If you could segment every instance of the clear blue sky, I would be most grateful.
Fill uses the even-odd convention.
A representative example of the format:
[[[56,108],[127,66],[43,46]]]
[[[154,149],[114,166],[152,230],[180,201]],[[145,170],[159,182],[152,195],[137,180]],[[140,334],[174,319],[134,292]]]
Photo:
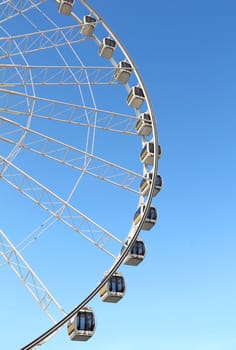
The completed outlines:
[[[108,305],[95,298],[91,304],[96,311],[97,327],[94,337],[86,343],[69,342],[65,328],[44,346],[43,350],[104,349],[123,350],[151,348],[155,350],[236,350],[236,302],[235,211],[236,199],[235,137],[236,123],[235,119],[236,37],[236,5],[234,1],[209,0],[205,1],[170,0],[122,1],[92,0],[92,4],[104,18],[126,47],[138,67],[150,95],[157,119],[159,138],[164,153],[158,167],[164,181],[164,187],[155,202],[159,212],[159,222],[152,231],[145,233],[147,256],[143,263],[135,269],[126,266],[127,294],[117,305]],[[0,343],[0,347],[8,350],[17,350],[38,335],[37,329],[44,330],[45,316],[27,293],[11,271],[4,267],[1,272],[1,312],[4,316],[1,320],[3,339]],[[60,257],[58,261],[49,267],[49,272],[58,270],[55,285],[51,276],[47,283],[49,290],[58,289],[60,304],[68,304],[68,293],[60,289],[59,276],[66,280],[68,269],[74,269],[71,293],[74,297],[82,275],[80,266],[59,263]],[[90,268],[96,284],[101,276],[96,276],[96,261]],[[52,243],[51,254],[56,256],[56,246]],[[34,319],[29,319],[27,309],[31,309]],[[21,302],[27,300],[28,304],[22,308]],[[12,216],[19,221],[15,211]],[[85,254],[86,263],[91,263]],[[37,244],[34,251],[37,257]]]

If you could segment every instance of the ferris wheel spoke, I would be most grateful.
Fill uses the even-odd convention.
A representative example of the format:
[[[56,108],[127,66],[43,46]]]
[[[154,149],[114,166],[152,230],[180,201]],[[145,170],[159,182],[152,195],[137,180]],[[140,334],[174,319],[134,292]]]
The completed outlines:
[[[0,88],[0,113],[8,112],[7,113],[25,116],[31,116],[34,118],[38,118],[58,122],[77,124],[82,126],[96,128],[114,132],[124,133],[137,136],[137,132],[135,130],[135,126],[137,122],[136,116],[119,113],[86,106],[73,104],[55,100],[48,99],[40,97],[32,96],[26,94],[18,91],[9,90]]]
[[[146,88],[135,64],[120,40],[87,0],[0,0],[0,141],[1,145],[0,164],[0,176],[4,191],[10,190],[9,200],[13,198],[13,203],[8,209],[10,214],[21,205],[21,221],[11,222],[17,242],[16,247],[0,229],[0,265],[9,265],[55,325],[22,349],[32,350],[46,342],[68,322],[68,329],[73,321],[76,328],[79,313],[92,299],[103,290],[122,264],[137,265],[145,255],[139,254],[138,260],[134,257],[138,243],[142,242],[145,254],[145,244],[137,238],[141,231],[151,229],[157,221],[157,211],[152,204],[152,199],[158,192],[157,162],[161,153],[158,141],[154,113]],[[68,264],[81,258],[81,268],[92,281],[94,271],[84,270],[84,255],[78,256],[78,249],[83,249],[84,242],[103,272],[105,260],[99,261],[99,254],[105,253],[111,262],[102,279],[71,312],[65,313],[20,253],[36,241],[35,250],[43,248],[43,243],[36,240],[50,230],[55,223],[67,232],[66,243],[73,231],[79,235],[77,245],[70,245],[71,260],[63,263]],[[93,334],[71,337],[71,329],[68,333],[71,340],[87,340]],[[17,232],[25,226],[32,227],[19,238]],[[54,238],[46,236],[47,242],[54,245]],[[74,285],[73,280],[64,287],[70,288]],[[61,315],[55,317],[51,306]],[[34,254],[33,259],[41,259],[42,255]],[[59,242],[58,249],[66,249]],[[56,259],[60,256],[58,252],[54,262],[58,266]],[[29,209],[32,214],[29,221]]]
[[[0,20],[0,24],[6,21],[10,18],[16,17],[17,16],[28,11],[46,1],[47,0],[22,0],[18,1],[7,0],[0,2],[0,9],[3,4],[3,11],[1,8]]]
[[[64,200],[17,167],[3,157],[0,157],[0,165],[8,164],[7,170],[0,176],[4,181],[24,195],[35,203],[69,227],[91,243],[106,253],[115,258],[115,253],[110,251],[107,247],[108,243],[112,243],[113,247],[118,245],[120,247],[123,243],[120,239],[112,234],[103,227],[99,225],[68,202]]]
[[[16,249],[20,252],[24,250],[30,246],[31,244],[36,242],[38,238],[44,234],[48,229],[57,222],[57,218],[55,216],[51,215],[48,217],[42,222],[32,231],[25,237],[16,245]],[[2,265],[4,264],[0,264],[0,266]]]
[[[27,235],[16,245],[16,249],[20,252],[24,250],[34,243],[48,230],[57,222],[57,218],[55,216],[51,215],[48,217],[42,222],[33,230]],[[3,262],[0,266],[4,265],[4,263]]]
[[[78,66],[36,66],[8,64],[0,64],[0,81],[2,81],[1,86],[4,87],[31,86],[33,81],[34,86],[58,86],[89,85],[118,84],[117,80],[114,79],[114,69],[111,67],[106,67],[96,66],[92,67]],[[21,78],[19,80],[19,74],[21,74]]]
[[[9,124],[14,127],[12,133],[8,132],[7,137],[0,135],[0,140],[12,144],[18,145],[21,149],[28,150],[82,172],[97,178],[134,193],[139,194],[137,190],[138,185],[143,177],[139,174],[124,167],[119,166],[119,165],[105,160],[92,154],[79,149],[38,132],[25,127],[17,123],[2,117],[0,117],[0,121]],[[18,134],[23,132],[27,132],[27,137],[25,138],[23,143],[19,143],[18,138]]]
[[[27,54],[43,50],[54,49],[58,47],[66,46],[79,43],[80,42],[88,39],[82,36],[79,30],[80,26],[78,25],[74,25],[72,26],[58,27],[48,30],[40,31],[29,33],[22,35],[13,36],[9,36],[1,38],[0,45],[0,58],[3,59],[4,58],[18,56],[23,54]]]
[[[66,315],[66,313],[60,305],[42,282],[37,275],[30,266],[25,260],[16,247],[9,239],[5,233],[0,229],[0,255],[15,273],[20,280],[28,290],[37,302],[41,308],[55,325],[56,321],[57,323],[58,318]]]

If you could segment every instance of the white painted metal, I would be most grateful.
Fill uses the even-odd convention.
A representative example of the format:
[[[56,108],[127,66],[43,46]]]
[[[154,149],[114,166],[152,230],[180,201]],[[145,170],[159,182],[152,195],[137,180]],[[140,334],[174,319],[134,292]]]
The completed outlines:
[[[7,129],[6,133],[0,131],[0,142],[13,147],[8,156],[0,155],[0,175],[2,180],[49,213],[49,217],[21,242],[20,247],[27,247],[37,237],[48,228],[57,220],[62,222],[95,246],[112,257],[113,263],[106,276],[78,306],[46,332],[21,350],[30,350],[46,341],[97,294],[122,263],[141,230],[153,197],[155,184],[152,180],[145,196],[139,193],[138,185],[148,171],[151,164],[153,173],[157,175],[158,165],[158,139],[153,109],[145,86],[135,64],[119,39],[102,18],[85,0],[80,0],[80,6],[87,10],[97,21],[96,28],[100,26],[106,32],[106,36],[115,39],[116,49],[113,55],[105,55],[107,64],[99,66],[84,65],[75,48],[90,38],[99,48],[104,38],[96,34],[96,30],[85,33],[86,39],[80,31],[83,21],[75,12],[67,13],[74,20],[72,25],[60,26],[44,12],[43,5],[44,1],[31,0],[18,2],[13,7],[10,0],[0,3],[0,26],[4,29],[4,22],[11,18],[22,16],[31,24],[33,30],[26,34],[12,35],[5,30],[5,37],[1,38],[0,63],[0,72],[1,84],[0,123]],[[79,184],[79,177],[67,197],[63,198],[16,164],[15,160],[22,150],[27,151],[81,172],[136,195],[138,208],[140,203],[145,203],[145,210],[139,224],[135,226],[131,219],[130,228],[125,237],[120,237],[118,233],[112,233],[86,215],[70,202]],[[154,147],[153,162],[143,162],[140,173],[96,155],[94,151],[95,147],[96,134],[99,130],[112,132],[116,135],[127,135],[140,138],[140,146],[145,146],[147,135],[138,136],[135,127],[140,113],[141,103],[130,103],[136,110],[129,113],[121,113],[114,110],[107,110],[97,106],[93,88],[107,86],[111,89],[122,83],[128,94],[134,84],[142,88],[144,96],[142,102],[150,116],[152,140]],[[82,126],[88,129],[86,146],[82,149],[32,128],[33,121],[49,121],[66,125]],[[45,87],[49,89],[71,87],[78,89],[81,99],[81,105],[41,96],[36,92]],[[64,64],[60,65],[52,64],[34,65],[27,59],[36,53],[39,55],[53,49]],[[132,66],[132,72],[118,81],[113,76],[119,62],[116,58],[116,51]],[[50,28],[39,29],[28,15],[33,8],[50,23]],[[14,253],[23,262],[30,277],[37,277],[23,259],[16,247],[11,246]],[[70,57],[63,57],[65,47],[73,53],[76,64],[70,64]],[[83,87],[90,93],[91,104],[87,107],[86,98],[82,92]],[[126,248],[120,253],[121,248],[127,240]],[[2,252],[2,256],[11,261],[9,257]],[[135,80],[130,87],[129,79]],[[56,4],[60,6],[60,0],[55,0]],[[6,235],[6,241],[11,242]],[[26,141],[29,135],[30,142]],[[28,279],[22,276],[21,280]],[[10,60],[6,64],[4,60]],[[138,158],[138,154],[133,155]]]
[[[66,315],[65,311],[56,300],[36,274],[17,249],[9,239],[7,235],[0,229],[0,256],[4,259],[31,294],[36,301],[42,309],[55,325],[56,321],[54,317],[55,312],[58,312],[62,317]]]

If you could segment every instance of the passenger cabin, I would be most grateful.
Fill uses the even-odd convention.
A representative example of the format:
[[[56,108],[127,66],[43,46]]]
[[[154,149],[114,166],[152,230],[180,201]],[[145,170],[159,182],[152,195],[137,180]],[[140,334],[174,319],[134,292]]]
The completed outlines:
[[[58,11],[60,14],[67,15],[67,16],[71,15],[72,10],[75,0],[60,0],[58,7]]]
[[[147,142],[144,146],[140,154],[140,160],[146,165],[153,165],[154,163],[154,143],[152,142]]]
[[[140,193],[144,196],[148,195],[152,182],[153,177],[153,173],[152,172],[148,172],[140,183]],[[159,192],[161,190],[162,186],[163,185],[161,176],[158,174],[156,174],[155,178],[154,182],[155,181],[154,187],[153,196],[156,196]]]
[[[148,211],[147,215],[142,226],[142,230],[149,230],[156,224],[158,216],[157,212],[155,208],[156,207],[150,207]],[[144,214],[145,209],[145,205],[141,205],[137,210],[135,213],[133,221],[135,225],[138,225],[142,218]]]
[[[147,111],[146,113],[142,113],[139,117],[139,119],[136,124],[136,130],[139,136],[147,136],[151,133],[152,129],[152,123],[150,115]]]
[[[109,37],[105,37],[107,38],[104,38],[99,48],[99,55],[105,58],[109,59],[111,58],[116,47],[116,44],[115,40]]]
[[[139,109],[144,101],[145,99],[145,97],[142,88],[138,86],[133,86],[130,91],[127,98],[127,103],[128,105],[137,109]]]
[[[142,262],[145,256],[146,252],[145,246],[143,240],[142,240],[139,238],[137,238],[130,250],[128,254],[124,260],[124,264],[129,265],[136,266]]]
[[[91,36],[93,33],[97,23],[96,19],[90,15],[85,15],[83,18],[82,23],[80,29],[81,34],[88,36]]]
[[[152,142],[146,142],[146,143],[143,148],[140,154],[140,160],[146,165],[153,165],[154,163],[154,143]],[[161,149],[160,145],[158,145],[157,154],[157,158],[159,159],[161,155]]]
[[[124,295],[125,291],[125,282],[124,278],[121,273],[117,272],[115,272],[111,278],[108,281],[101,289],[99,292],[100,298],[101,296],[102,301],[107,302],[115,303],[119,301]]]
[[[121,81],[123,84],[127,83],[128,80],[133,70],[133,69],[130,63],[126,61],[120,61],[118,65],[115,70],[114,74],[114,78],[117,80]]]
[[[69,336],[71,340],[76,341],[86,341],[93,336],[93,335],[95,331],[95,317],[91,307],[83,307],[74,317],[68,321],[67,326],[67,331]]]

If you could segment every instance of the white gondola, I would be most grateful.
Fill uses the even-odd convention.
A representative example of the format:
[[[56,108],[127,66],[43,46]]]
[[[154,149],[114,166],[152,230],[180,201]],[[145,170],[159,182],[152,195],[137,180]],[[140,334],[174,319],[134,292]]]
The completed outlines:
[[[151,133],[152,129],[152,123],[151,119],[150,114],[146,112],[147,113],[142,113],[139,117],[139,119],[136,124],[136,130],[138,134],[138,135],[143,136],[147,136]]]
[[[116,46],[116,44],[115,40],[109,37],[105,37],[100,45],[99,50],[99,55],[105,58],[110,59],[112,56]]]
[[[85,15],[83,18],[80,29],[81,34],[88,36],[91,36],[93,33],[97,23],[96,19],[90,15]]]
[[[145,99],[145,97],[142,88],[138,86],[133,86],[130,91],[127,98],[127,103],[128,105],[137,109],[139,109],[144,101]]]
[[[158,217],[157,211],[154,206],[153,208],[152,205],[149,209],[146,217],[142,227],[142,230],[149,230],[156,224]],[[145,205],[141,205],[137,210],[135,213],[133,221],[135,225],[138,225],[144,215]]]
[[[114,77],[115,79],[120,81],[125,84],[128,80],[133,70],[133,69],[130,63],[126,61],[120,61],[116,68],[114,73]]]
[[[60,0],[58,7],[58,10],[60,14],[63,14],[69,16],[71,14],[72,10],[75,0]]]
[[[152,142],[146,142],[140,154],[140,160],[146,165],[153,165],[154,163],[154,143]],[[160,158],[161,154],[161,149],[160,145],[158,145],[157,156],[158,160]]]
[[[129,265],[136,266],[142,262],[144,258],[146,253],[146,249],[143,241],[139,238],[137,238],[130,250],[128,254],[124,260],[124,264]]]
[[[152,183],[153,175],[153,174],[154,173],[150,172],[146,174],[145,175],[144,179],[140,182],[140,187],[139,185],[140,191],[140,193],[144,196],[148,195]],[[156,174],[155,179],[155,183],[154,187],[153,196],[156,196],[159,192],[161,189],[163,184],[161,176],[158,174]]]
[[[68,321],[67,326],[67,331],[69,336],[71,340],[76,341],[86,341],[92,337],[95,331],[95,316],[92,310],[92,308],[88,307],[83,307],[73,318]]]
[[[147,142],[144,146],[140,154],[140,160],[146,165],[153,165],[154,161],[154,143],[152,142]]]
[[[99,292],[100,298],[105,302],[117,303],[124,295],[125,291],[125,282],[124,278],[121,273],[117,272],[115,272],[111,278],[108,281],[101,289]]]

